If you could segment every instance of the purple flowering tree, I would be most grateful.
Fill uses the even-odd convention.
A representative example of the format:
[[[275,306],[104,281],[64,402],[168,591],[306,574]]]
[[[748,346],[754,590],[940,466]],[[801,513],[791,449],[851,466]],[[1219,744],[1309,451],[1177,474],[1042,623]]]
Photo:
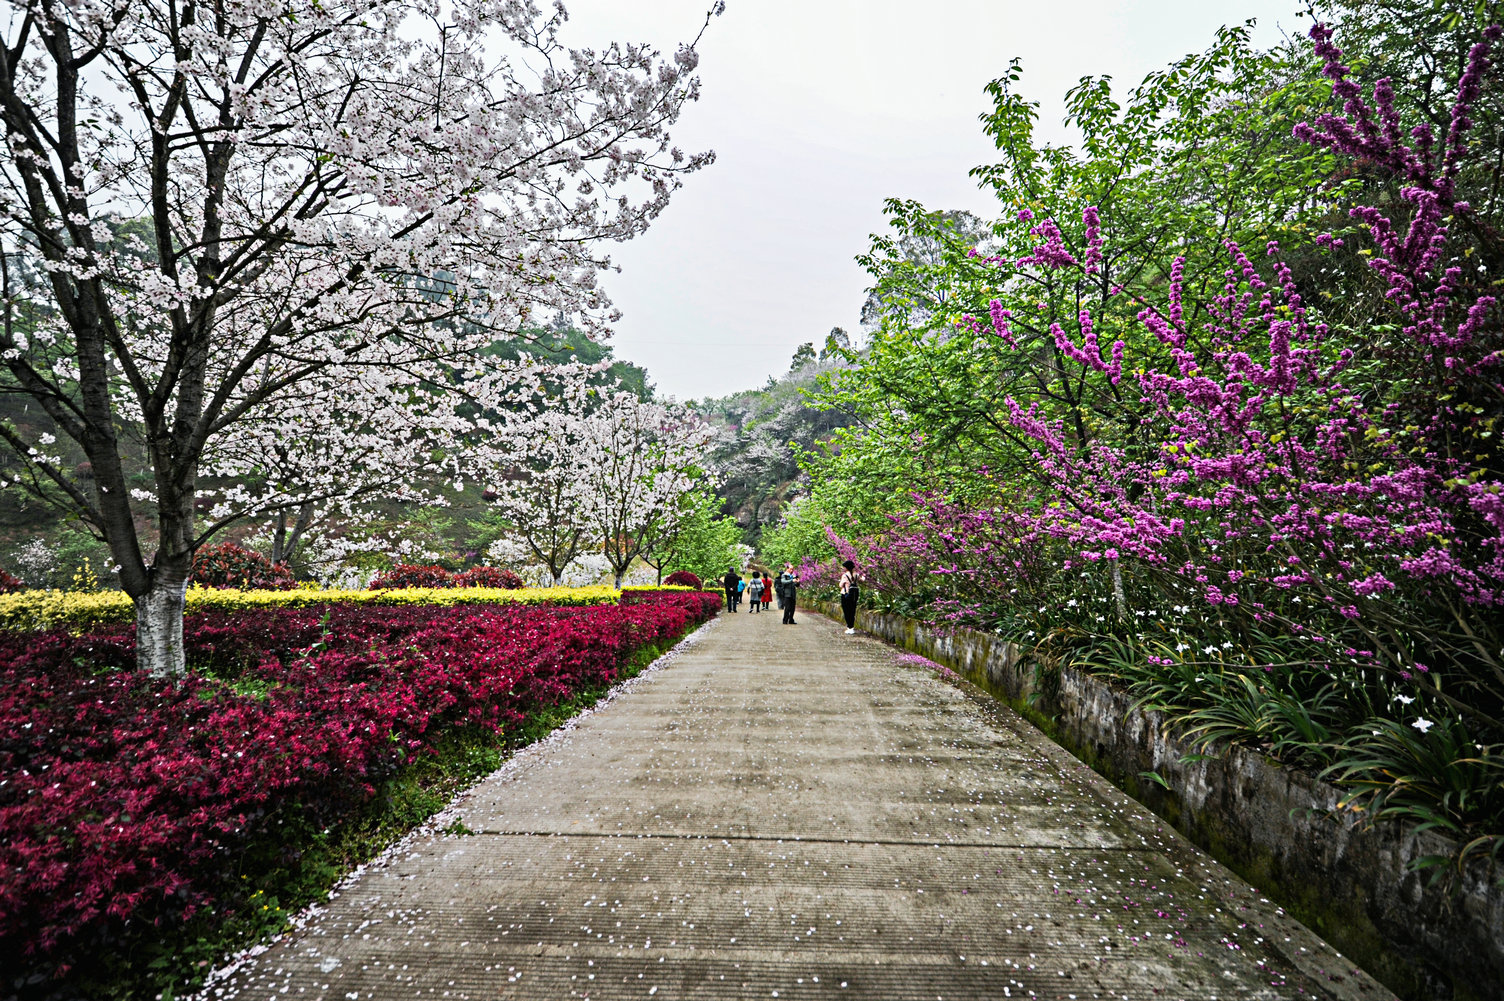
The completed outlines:
[[[1400,126],[1388,80],[1364,100],[1324,25],[1311,32],[1341,108],[1295,128],[1297,137],[1393,173],[1400,181],[1401,213],[1364,205],[1351,209],[1394,330],[1381,352],[1360,357],[1351,330],[1333,330],[1304,295],[1277,242],[1264,247],[1264,265],[1230,241],[1222,286],[1206,301],[1188,296],[1181,257],[1171,266],[1163,301],[1136,300],[1138,327],[1153,338],[1144,350],[1126,333],[1105,342],[1097,317],[1122,313],[1124,291],[1095,281],[1112,248],[1095,208],[1086,208],[1074,241],[1049,217],[1032,223],[1036,247],[1015,261],[988,258],[999,285],[1066,280],[1085,291],[1073,322],[1048,328],[1068,380],[1132,417],[1133,433],[1107,436],[1084,429],[1081,409],[1065,417],[1010,395],[1001,402],[1009,424],[1030,443],[1034,476],[1042,493],[1018,536],[1051,539],[1066,571],[1081,565],[1105,568],[1121,616],[1128,612],[1124,567],[1136,591],[1155,603],[1212,605],[1222,617],[1289,633],[1310,643],[1312,660],[1356,665],[1420,687],[1458,712],[1499,726],[1504,699],[1499,623],[1504,599],[1504,484],[1492,459],[1501,399],[1501,338],[1495,297],[1469,288],[1451,244],[1451,225],[1470,208],[1456,197],[1456,181],[1467,155],[1468,111],[1484,85],[1497,26],[1472,51],[1445,136]],[[994,334],[1004,350],[1018,350],[1016,319],[999,296],[986,317],[963,316],[961,326]],[[1317,247],[1335,253],[1345,241],[1323,234]]]

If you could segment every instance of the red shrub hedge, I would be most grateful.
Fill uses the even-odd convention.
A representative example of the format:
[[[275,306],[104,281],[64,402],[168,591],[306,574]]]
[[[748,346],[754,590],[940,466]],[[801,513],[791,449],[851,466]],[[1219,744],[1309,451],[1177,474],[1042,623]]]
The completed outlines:
[[[25,583],[20,579],[0,568],[0,594],[15,593],[26,589]]]
[[[409,588],[450,588],[455,586],[454,575],[442,566],[434,565],[421,565],[397,564],[392,570],[375,578],[369,586],[369,590]]]
[[[512,589],[518,589],[526,586],[525,582],[514,572],[500,568],[484,566],[476,566],[453,575],[454,587],[482,587]]]
[[[294,588],[297,582],[286,564],[275,564],[261,554],[233,543],[225,543],[218,546],[201,550],[196,554],[192,565],[190,582],[207,587],[240,589],[283,590]]]
[[[623,590],[620,599],[622,605],[650,604],[663,602],[676,603],[693,610],[701,618],[708,618],[714,615],[723,602],[722,593],[717,591],[698,591],[692,592],[642,587]]]
[[[236,861],[251,843],[262,843],[292,817],[327,827],[361,805],[381,780],[427,749],[448,729],[472,723],[503,731],[530,712],[614,679],[617,668],[633,651],[672,639],[719,607],[698,594],[678,592],[637,599],[632,605],[568,608],[501,606],[350,606],[199,613],[185,622],[186,655],[199,671],[174,684],[124,668],[134,660],[134,628],[120,625],[85,635],[0,633],[0,955],[24,957],[30,970],[50,973],[132,925],[178,921],[210,901],[222,912],[236,907]]]
[[[688,570],[678,570],[668,575],[663,581],[664,585],[673,586],[686,586],[698,589],[702,587],[702,581],[698,576]]]

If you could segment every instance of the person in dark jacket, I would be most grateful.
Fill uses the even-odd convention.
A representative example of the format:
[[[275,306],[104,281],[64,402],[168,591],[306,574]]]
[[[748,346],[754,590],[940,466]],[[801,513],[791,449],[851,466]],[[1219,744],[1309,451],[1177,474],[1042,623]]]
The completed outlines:
[[[722,581],[726,596],[726,605],[728,612],[734,611],[737,598],[737,586],[741,579],[733,567],[727,572]]]
[[[840,603],[846,626],[846,635],[854,634],[856,610],[859,597],[859,585],[854,561],[848,559],[843,562],[844,572],[839,579]]]
[[[786,563],[784,571],[778,579],[781,586],[781,601],[783,609],[782,624],[797,624],[794,618],[799,577],[794,572],[792,563]]]

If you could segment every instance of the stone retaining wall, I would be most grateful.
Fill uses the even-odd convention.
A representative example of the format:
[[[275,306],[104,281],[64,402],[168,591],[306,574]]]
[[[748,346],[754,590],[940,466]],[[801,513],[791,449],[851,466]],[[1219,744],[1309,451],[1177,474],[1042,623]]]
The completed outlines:
[[[1134,710],[1129,695],[1084,672],[1064,668],[1049,692],[1039,691],[1032,665],[1022,664],[1017,646],[967,629],[939,629],[907,618],[862,610],[857,623],[862,630],[949,667],[1041,725],[1051,737],[1249,881],[1402,996],[1411,999],[1504,1000],[1504,870],[1478,862],[1434,887],[1429,873],[1407,873],[1407,864],[1417,857],[1449,853],[1452,844],[1433,831],[1411,836],[1396,825],[1362,828],[1353,815],[1331,816],[1340,796],[1334,787],[1247,749],[1235,748],[1220,757],[1183,763],[1193,748],[1164,736],[1163,714]],[[837,604],[813,602],[813,608],[839,620]],[[1150,771],[1164,778],[1165,787],[1143,776]]]

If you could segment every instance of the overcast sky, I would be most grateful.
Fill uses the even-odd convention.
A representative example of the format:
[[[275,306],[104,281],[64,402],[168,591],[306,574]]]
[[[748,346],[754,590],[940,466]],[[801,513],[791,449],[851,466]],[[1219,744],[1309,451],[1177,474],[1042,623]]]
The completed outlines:
[[[1040,135],[1062,140],[1063,93],[1083,74],[1109,74],[1125,89],[1178,56],[1208,48],[1218,26],[1258,18],[1257,39],[1265,45],[1303,30],[1295,0],[750,0],[730,0],[700,42],[702,99],[687,109],[674,135],[682,149],[715,149],[718,161],[689,179],[647,234],[612,250],[621,273],[606,275],[606,288],[624,315],[611,342],[618,356],[645,366],[660,392],[684,399],[726,395],[786,372],[797,344],[820,343],[834,325],[856,331],[868,277],[852,260],[885,223],[881,205],[887,197],[915,198],[931,209],[968,209],[992,218],[994,202],[966,174],[971,167],[992,161],[994,151],[976,119],[991,106],[982,88],[1016,55],[1024,60],[1019,92],[1041,102]],[[568,0],[570,43],[598,45],[610,39],[652,42],[667,53],[698,30],[710,0]]]

